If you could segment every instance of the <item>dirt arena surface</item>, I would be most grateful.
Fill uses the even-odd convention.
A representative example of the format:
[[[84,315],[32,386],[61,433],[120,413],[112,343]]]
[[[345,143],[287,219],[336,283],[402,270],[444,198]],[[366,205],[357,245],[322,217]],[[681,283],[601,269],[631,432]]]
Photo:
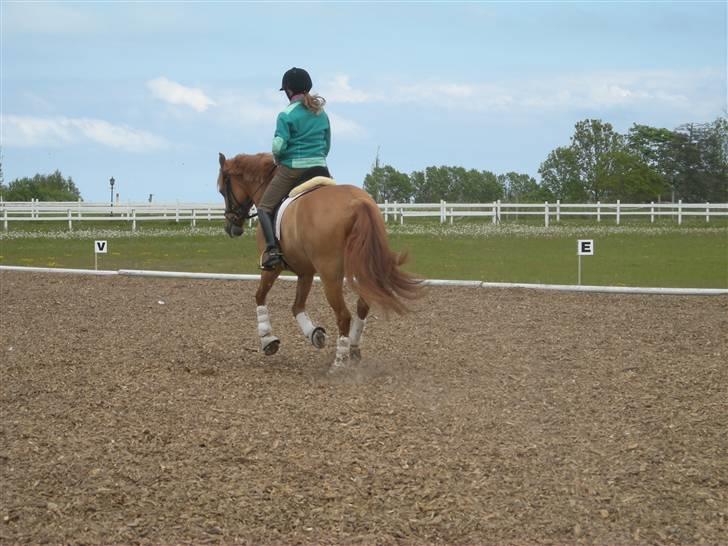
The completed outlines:
[[[279,281],[269,300],[273,327],[283,343],[277,356],[265,357],[258,351],[253,282],[96,277],[0,272],[0,519],[0,543],[149,544],[728,544],[728,298],[581,294],[474,288],[428,288],[411,315],[388,321],[374,312],[364,332],[362,364],[348,373],[327,377],[335,343],[318,353],[303,338],[290,312],[295,284]],[[311,316],[333,334],[335,321],[317,284],[308,303]]]

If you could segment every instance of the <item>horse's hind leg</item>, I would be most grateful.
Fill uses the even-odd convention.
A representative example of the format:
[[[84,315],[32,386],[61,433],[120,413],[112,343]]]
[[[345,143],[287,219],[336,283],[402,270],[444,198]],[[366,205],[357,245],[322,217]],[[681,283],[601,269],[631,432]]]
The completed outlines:
[[[346,306],[343,294],[343,279],[335,277],[324,277],[322,274],[322,281],[326,298],[336,315],[339,334],[337,341],[336,354],[335,360],[329,371],[331,373],[346,367],[349,361],[350,355],[350,343],[348,335],[351,323],[351,315]]]
[[[352,318],[349,331],[350,351],[350,356],[353,361],[357,362],[361,360],[361,352],[359,346],[363,330],[366,322],[366,318],[370,309],[368,304],[360,297],[357,302],[357,312]]]
[[[292,310],[293,314],[301,329],[305,337],[312,343],[315,348],[320,349],[324,347],[326,343],[326,333],[324,328],[314,325],[309,316],[305,310],[306,301],[310,291],[313,281],[313,274],[307,275],[299,275],[296,290],[296,295]]]
[[[266,301],[267,295],[281,271],[276,269],[275,271],[263,271],[255,297],[257,306],[256,310],[258,322],[258,333],[260,340],[261,349],[266,356],[273,355],[278,351],[280,344],[280,340],[272,334],[272,329],[268,309],[266,305]]]

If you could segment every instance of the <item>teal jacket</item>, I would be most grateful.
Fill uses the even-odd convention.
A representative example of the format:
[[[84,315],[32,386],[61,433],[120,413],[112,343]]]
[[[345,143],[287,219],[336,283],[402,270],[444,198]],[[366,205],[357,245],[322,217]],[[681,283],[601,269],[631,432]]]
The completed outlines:
[[[326,159],[330,149],[331,141],[331,133],[329,119],[324,110],[317,114],[312,113],[302,104],[302,100],[298,99],[291,102],[287,108],[278,115],[275,134],[272,146],[272,152],[277,162],[291,168],[307,168],[317,166],[327,166]]]

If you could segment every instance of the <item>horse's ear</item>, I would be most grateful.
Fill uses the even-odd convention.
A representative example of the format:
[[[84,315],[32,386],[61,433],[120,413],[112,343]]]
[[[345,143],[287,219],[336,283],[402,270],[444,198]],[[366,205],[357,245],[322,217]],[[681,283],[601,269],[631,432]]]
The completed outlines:
[[[223,153],[219,153],[219,159],[220,167],[223,168],[225,163],[226,159]]]

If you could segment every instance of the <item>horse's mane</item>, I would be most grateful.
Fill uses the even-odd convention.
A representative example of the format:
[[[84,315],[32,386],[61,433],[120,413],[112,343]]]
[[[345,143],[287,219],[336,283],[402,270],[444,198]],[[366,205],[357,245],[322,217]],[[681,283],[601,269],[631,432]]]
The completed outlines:
[[[225,170],[232,175],[244,175],[250,179],[257,178],[261,180],[269,180],[271,176],[274,166],[273,156],[269,153],[260,153],[251,155],[245,154],[239,154],[228,160],[225,166]]]

